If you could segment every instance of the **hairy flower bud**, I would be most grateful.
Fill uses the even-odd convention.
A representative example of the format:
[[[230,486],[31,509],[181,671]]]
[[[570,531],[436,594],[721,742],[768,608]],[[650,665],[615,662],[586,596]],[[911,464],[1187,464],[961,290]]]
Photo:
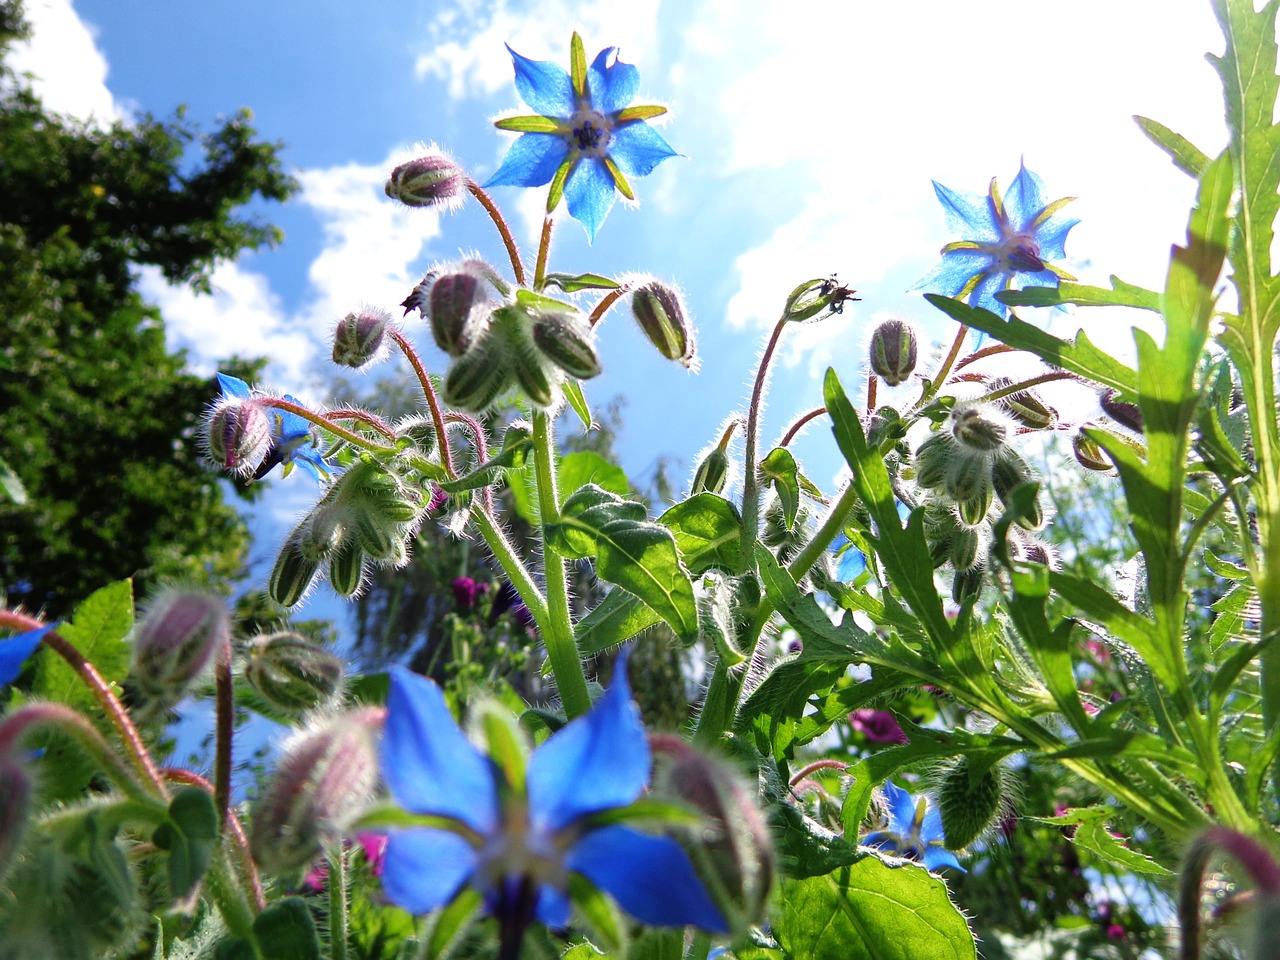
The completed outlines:
[[[881,323],[875,330],[871,338],[869,362],[872,371],[892,387],[904,382],[914,370],[917,364],[918,342],[916,332],[903,320],[891,319]]]
[[[509,385],[507,378],[508,371],[497,344],[491,342],[491,337],[485,337],[454,362],[446,374],[443,395],[449,405],[474,412],[483,412]]]
[[[663,357],[677,362],[690,369],[696,369],[698,363],[693,329],[688,320],[681,296],[676,289],[655,280],[637,286],[632,295],[632,311],[642,331]]]
[[[344,673],[343,660],[334,654],[294,633],[282,632],[258,637],[250,642],[243,673],[245,680],[270,704],[290,716],[297,716],[306,711],[322,707],[331,702],[341,690]]]
[[[1030,467],[1021,456],[1011,449],[1003,448],[993,459],[991,474],[995,493],[1006,507],[1010,505],[1012,491],[1020,484],[1035,481],[1035,475]],[[1038,529],[1044,522],[1043,512],[1038,493],[1029,514],[1018,518],[1016,522],[1022,527],[1029,530]]]
[[[33,811],[35,786],[27,766],[20,762],[14,750],[0,750],[0,880],[3,880],[8,868],[15,858]]]
[[[943,486],[947,494],[959,503],[985,499],[989,506],[992,489],[990,462],[986,455],[960,452],[948,461]]]
[[[972,759],[963,754],[944,775],[937,796],[947,849],[958,850],[969,845],[998,820],[1001,811],[1004,795],[1002,771],[998,764],[989,765],[979,773]]]
[[[955,407],[951,414],[949,424],[952,435],[958,443],[972,450],[986,452],[994,450],[1005,444],[1010,432],[1009,426],[993,407],[971,404],[960,404]]]
[[[1059,421],[1057,411],[1043,402],[1041,398],[1029,388],[1000,398],[994,401],[997,406],[1023,426],[1035,430],[1049,429]],[[993,392],[1012,386],[1012,381],[1007,378],[999,378],[989,383],[989,389]]]
[[[430,287],[427,311],[434,339],[438,346],[452,357],[460,357],[467,353],[480,334],[486,318],[486,304],[490,303],[482,265],[468,261],[455,270],[436,277]]]
[[[445,206],[453,208],[463,201],[467,187],[467,177],[460,167],[441,151],[434,151],[396,167],[385,185],[385,192],[387,196],[413,207]]]
[[[344,367],[359,368],[376,359],[382,350],[391,316],[385,311],[366,308],[357,313],[349,313],[336,324],[334,335],[332,357],[334,363]]]
[[[1093,440],[1081,432],[1074,435],[1072,441],[1073,455],[1080,465],[1091,471],[1109,473],[1114,472],[1114,466],[1101,447]]]
[[[718,447],[712,449],[698,465],[691,486],[691,495],[706,492],[718,494],[725,488],[730,466],[729,457],[723,449]]]
[[[966,570],[971,569],[986,558],[986,547],[980,528],[975,526],[958,526],[949,541],[948,558],[956,570]]]
[[[377,781],[377,763],[374,739],[385,713],[380,709],[370,708],[338,716],[294,736],[284,747],[273,780],[264,790],[254,812],[250,846],[255,860],[267,873],[288,873],[302,868],[319,854],[325,841],[339,837],[343,829],[369,797]]]
[[[956,570],[952,580],[952,598],[958,603],[962,603],[968,599],[975,597],[980,593],[985,579],[986,569],[986,563],[979,563],[969,569],[961,570]]]
[[[340,543],[329,558],[328,569],[330,583],[336,593],[340,596],[348,598],[355,596],[361,589],[364,582],[365,568],[368,557],[362,541],[351,536]]]
[[[596,376],[603,370],[595,346],[595,336],[590,326],[578,315],[566,313],[544,313],[536,317],[532,326],[532,338],[539,351],[547,358],[568,374],[579,379],[588,379]]]
[[[291,607],[302,601],[318,571],[321,559],[303,548],[301,526],[292,533],[281,549],[268,581],[268,593],[272,600],[285,607]]]
[[[1135,432],[1140,433],[1144,431],[1144,419],[1140,408],[1136,404],[1120,400],[1120,392],[1114,389],[1106,392],[1100,399],[1100,404],[1104,412],[1119,424]]]
[[[205,445],[209,459],[216,466],[248,476],[253,474],[271,448],[271,424],[268,414],[256,400],[235,398],[223,401],[214,406],[209,414],[204,435]]]
[[[942,486],[946,476],[949,462],[955,459],[954,443],[948,434],[940,432],[931,435],[917,449],[914,456],[915,480],[918,486],[923,489],[932,489]]]
[[[841,313],[846,302],[860,299],[852,296],[855,291],[838,284],[834,276],[829,278],[809,280],[799,285],[788,295],[783,311],[785,319],[791,322],[802,322],[819,319],[837,313]]]
[[[162,591],[157,595],[135,629],[133,640],[134,651],[132,677],[140,694],[151,709],[166,709],[178,701],[221,651],[230,649],[231,619],[223,599],[200,591],[171,588]]]

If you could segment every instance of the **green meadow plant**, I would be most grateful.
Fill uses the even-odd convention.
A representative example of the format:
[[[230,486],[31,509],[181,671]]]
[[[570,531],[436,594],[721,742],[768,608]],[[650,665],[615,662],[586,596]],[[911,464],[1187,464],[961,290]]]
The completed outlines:
[[[850,385],[828,370],[815,406],[769,445],[760,433],[769,369],[783,338],[845,309],[857,292],[828,275],[802,279],[779,307],[744,410],[730,410],[684,497],[653,511],[597,453],[561,453],[562,422],[594,423],[581,382],[603,375],[596,332],[610,311],[630,311],[659,357],[695,369],[696,335],[679,290],[657,279],[551,269],[551,239],[562,206],[594,239],[616,198],[675,152],[651,124],[666,108],[633,104],[640,76],[609,47],[591,61],[574,33],[567,69],[512,54],[517,91],[531,112],[496,121],[518,137],[486,186],[438,149],[392,170],[385,193],[410,207],[480,206],[506,254],[500,265],[475,256],[435,267],[405,298],[403,319],[366,307],[335,323],[333,361],[355,369],[390,353],[407,364],[426,413],[393,423],[364,408],[318,408],[224,375],[203,428],[210,462],[249,479],[299,465],[319,483],[319,498],[284,541],[266,588],[285,611],[322,585],[354,597],[375,568],[403,568],[428,522],[485,543],[503,585],[484,601],[475,580],[458,579],[446,686],[403,669],[355,677],[335,652],[288,630],[242,638],[216,598],[174,586],[135,617],[128,583],[105,586],[62,624],[0,610],[0,683],[11,684],[0,732],[0,957],[499,957],[791,960],[814,958],[977,958],[981,928],[993,954],[1018,944],[955,903],[952,885],[977,881],[1019,833],[1054,837],[1088,871],[1159,892],[1140,941],[1110,904],[1097,910],[1100,937],[1075,936],[1091,919],[1061,910],[1044,934],[1084,955],[1275,956],[1268,934],[1280,913],[1280,804],[1280,444],[1275,361],[1280,285],[1271,263],[1280,179],[1274,1],[1213,0],[1227,46],[1213,61],[1224,88],[1230,142],[1207,152],[1151,119],[1139,127],[1197,186],[1184,243],[1172,248],[1164,288],[1081,285],[1059,266],[1074,221],[1029,169],[976,195],[934,184],[953,238],[917,289],[959,326],[936,355],[902,319],[871,331],[865,379]],[[1047,448],[1071,469],[1108,474],[1137,549],[1113,570],[1063,566],[1035,464]],[[708,665],[686,730],[647,731],[632,699],[627,656],[660,626]],[[247,709],[296,727],[251,801],[237,802],[231,780],[237,712]],[[212,778],[159,760],[165,713],[189,691],[214,701]],[[1084,330],[1065,340],[1018,316],[1023,307],[1072,307],[1086,328],[1092,307],[1139,311],[1133,363],[1097,348]],[[490,187],[547,188],[546,217],[533,261],[522,256]],[[805,474],[790,445],[803,426],[826,424],[849,472],[829,491]],[[1056,808],[1021,809],[1018,784],[1029,770],[1052,771]],[[573,609],[569,565],[588,565],[609,588],[590,610]],[[502,671],[541,667],[554,697],[526,704]],[[518,550],[503,520],[508,502],[535,528],[536,550]],[[413,339],[429,336],[448,361],[429,371]],[[1075,392],[1069,417],[1053,407],[1047,385]]]

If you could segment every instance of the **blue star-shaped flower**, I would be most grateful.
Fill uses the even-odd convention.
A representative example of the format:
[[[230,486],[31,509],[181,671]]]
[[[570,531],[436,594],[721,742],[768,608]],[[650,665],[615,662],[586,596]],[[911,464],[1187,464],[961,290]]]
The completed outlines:
[[[942,247],[942,261],[911,288],[963,299],[969,303],[1008,318],[1009,308],[995,299],[996,291],[1033,286],[1056,286],[1061,279],[1071,280],[1075,278],[1049,262],[1063,258],[1066,235],[1080,220],[1059,216],[1058,211],[1073,198],[1065,198],[1045,204],[1042,180],[1022,165],[1007,194],[1002,198],[995,178],[991,182],[988,196],[958,193],[934,181],[934,190],[944,209],[948,227],[963,238]]]
[[[893,856],[920,861],[930,871],[946,866],[966,872],[952,852],[944,848],[945,838],[939,809],[929,807],[926,797],[916,802],[908,792],[887,780],[883,786],[883,793],[889,809],[889,823],[887,828],[869,833],[861,843],[875,847]]]
[[[660,162],[677,155],[658,132],[644,122],[665,113],[667,108],[655,105],[629,106],[639,88],[639,70],[616,59],[616,47],[605,48],[588,68],[581,38],[576,32],[571,43],[571,75],[553,63],[527,59],[512,51],[516,88],[522,100],[540,115],[511,117],[496,121],[498,128],[522,133],[511,146],[497,172],[484,184],[535,187],[551,184],[546,211],[552,212],[563,194],[567,199],[569,214],[583,224],[591,241],[614,203],[615,191],[634,201],[635,197],[627,177],[648,175]]]
[[[18,677],[24,663],[33,653],[46,633],[54,629],[57,624],[51,624],[0,640],[0,687],[11,683]]]
[[[440,825],[391,831],[381,879],[391,901],[417,915],[447,904],[468,884],[481,891],[511,950],[533,918],[553,927],[564,927],[570,919],[569,879],[575,873],[611,895],[624,910],[647,925],[694,925],[716,932],[727,932],[726,920],[711,900],[682,848],[673,839],[639,832],[600,816],[635,802],[647,787],[651,752],[625,676],[625,658],[619,659],[614,682],[590,712],[568,724],[531,754],[520,783],[512,783],[510,768],[479,752],[454,721],[437,684],[401,668],[393,668],[381,762],[384,778],[397,802],[409,812],[440,819]]]
[[[277,465],[284,463],[283,475],[287,476],[295,463],[299,464],[319,482],[331,474],[332,468],[325,462],[319,445],[311,431],[311,424],[304,418],[288,411],[268,407],[267,412],[272,427],[271,446],[263,460],[256,469],[252,479],[261,479]],[[252,391],[248,384],[237,378],[218,372],[217,377],[224,399],[251,399]],[[292,403],[301,404],[296,398],[286,394],[283,398]]]

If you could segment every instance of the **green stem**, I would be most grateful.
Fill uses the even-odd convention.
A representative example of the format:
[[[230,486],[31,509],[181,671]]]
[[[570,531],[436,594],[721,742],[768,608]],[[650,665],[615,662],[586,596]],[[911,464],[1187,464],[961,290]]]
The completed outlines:
[[[215,696],[216,704],[215,727],[215,761],[214,768],[215,800],[220,830],[225,829],[230,808],[231,779],[234,724],[234,695],[232,683],[232,661],[230,643],[224,643],[216,656],[215,671]]]
[[[785,314],[776,324],[768,340],[757,371],[750,403],[745,433],[744,454],[744,475],[742,505],[742,550],[744,558],[752,557],[758,532],[759,512],[759,490],[756,463],[759,423],[770,364],[784,329],[789,321]]]
[[[489,548],[534,618],[540,629],[549,618],[547,602],[535,582],[532,575],[508,540],[504,532],[489,513],[482,509],[472,510],[471,519],[476,525]]]
[[[567,716],[570,720],[587,711],[591,704],[584,673],[573,633],[568,594],[568,586],[564,559],[547,538],[547,529],[558,518],[559,506],[555,469],[553,424],[549,415],[541,410],[533,412],[533,438],[535,458],[535,474],[542,530],[547,606],[544,619],[538,623]]]
[[[204,877],[204,887],[216,906],[228,929],[233,935],[244,938],[256,944],[253,931],[253,923],[256,913],[246,897],[242,888],[235,880],[236,872],[229,862],[226,851],[222,851],[214,856]]]
[[[348,949],[348,899],[347,854],[340,842],[335,852],[329,856],[329,874],[328,881],[330,960],[346,960]]]
[[[958,355],[969,332],[969,328],[962,324],[959,329],[951,347],[936,375],[930,380],[927,387],[915,407],[916,411],[924,408],[937,393],[949,375]]]

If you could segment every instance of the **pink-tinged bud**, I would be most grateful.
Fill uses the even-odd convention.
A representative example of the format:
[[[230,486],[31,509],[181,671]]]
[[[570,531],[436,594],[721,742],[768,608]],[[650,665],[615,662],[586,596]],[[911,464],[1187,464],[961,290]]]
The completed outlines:
[[[636,288],[632,295],[632,310],[641,330],[663,357],[677,362],[689,369],[696,369],[698,364],[694,334],[678,290],[657,281],[650,281]]]
[[[1114,471],[1114,466],[1099,444],[1083,433],[1077,433],[1072,440],[1073,455],[1079,464],[1087,469],[1097,472],[1109,473]]]
[[[18,760],[13,751],[0,751],[0,881],[4,878],[9,867],[14,861],[32,814],[35,790],[34,783],[27,767]]]
[[[869,359],[871,370],[889,386],[895,386],[905,381],[915,369],[917,363],[918,341],[915,331],[905,322],[897,319],[890,319],[880,324],[873,333],[870,346]]]
[[[323,707],[332,702],[342,689],[344,670],[343,660],[322,647],[294,633],[282,632],[256,638],[250,642],[243,673],[246,681],[272,706],[290,716],[297,716],[307,711]]]
[[[262,794],[254,812],[250,846],[255,860],[269,874],[285,874],[304,868],[320,853],[326,841],[337,839],[369,799],[377,781],[377,763],[374,740],[386,712],[376,707],[336,716],[296,735],[285,746],[273,779]]]
[[[376,359],[382,352],[391,315],[384,311],[366,308],[358,312],[349,313],[337,323],[334,334],[332,357],[334,364],[358,369]]]
[[[469,264],[464,264],[461,269],[438,276],[431,285],[428,297],[428,314],[433,336],[438,346],[452,357],[460,357],[468,351],[478,335],[487,316],[486,305],[490,300],[483,273]]]
[[[148,706],[154,709],[166,709],[179,701],[188,689],[203,673],[221,651],[228,649],[231,635],[231,619],[223,600],[213,594],[171,587],[159,593],[135,629],[132,680]]]
[[[1116,390],[1109,390],[1100,398],[1100,405],[1106,414],[1121,425],[1137,433],[1143,432],[1144,426],[1144,420],[1141,410],[1136,404],[1120,400],[1120,393]]]
[[[412,207],[444,206],[450,208],[458,206],[464,199],[467,187],[467,177],[461,168],[451,159],[440,151],[432,152],[396,167],[385,185],[385,195]]]
[[[218,467],[251,476],[271,448],[271,422],[263,406],[251,399],[231,399],[217,403],[209,413],[204,436],[204,445],[210,461]]]

